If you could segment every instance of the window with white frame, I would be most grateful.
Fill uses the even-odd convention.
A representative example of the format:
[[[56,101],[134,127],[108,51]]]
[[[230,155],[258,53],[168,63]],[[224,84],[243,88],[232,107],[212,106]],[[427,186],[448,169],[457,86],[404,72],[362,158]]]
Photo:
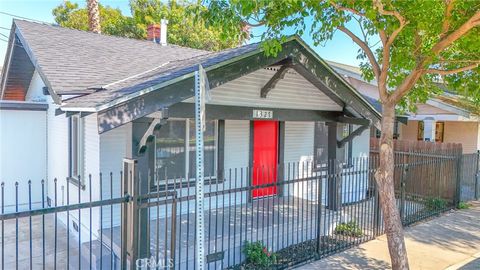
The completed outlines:
[[[73,183],[75,183],[83,185],[82,173],[83,163],[83,130],[82,121],[79,116],[71,116],[69,122],[69,176]]]
[[[157,183],[164,184],[168,181],[172,184],[175,179],[176,182],[188,180],[193,180],[195,177],[196,155],[195,157],[196,147],[195,122],[193,119],[176,119],[170,120],[157,131],[156,136],[155,163]],[[218,128],[217,121],[213,120],[206,120],[206,129],[204,133],[204,174],[207,181],[210,179],[216,179],[217,163],[217,154]]]

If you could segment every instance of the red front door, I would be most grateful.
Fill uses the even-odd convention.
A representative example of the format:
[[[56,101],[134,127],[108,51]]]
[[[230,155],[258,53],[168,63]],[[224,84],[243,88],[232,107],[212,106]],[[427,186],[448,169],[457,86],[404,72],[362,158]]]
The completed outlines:
[[[274,183],[277,181],[277,168],[278,146],[278,121],[254,121],[253,126],[253,161],[252,182],[253,186],[264,185]],[[254,189],[252,193],[253,198],[265,196],[275,195],[277,191],[275,186],[268,186]]]

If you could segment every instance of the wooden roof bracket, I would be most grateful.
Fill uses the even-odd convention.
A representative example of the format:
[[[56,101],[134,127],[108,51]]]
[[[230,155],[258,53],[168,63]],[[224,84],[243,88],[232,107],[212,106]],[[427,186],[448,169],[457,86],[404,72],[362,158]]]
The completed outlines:
[[[351,142],[354,138],[362,134],[365,129],[369,128],[369,125],[363,125],[361,126],[360,126],[349,134],[348,136],[343,139],[339,141],[337,141],[337,147],[340,148],[344,146],[347,142]]]
[[[288,58],[281,62],[285,62],[277,71],[265,85],[261,88],[260,95],[261,98],[267,98],[268,93],[272,90],[281,79],[284,79],[285,75],[289,69],[293,67],[293,61],[290,59],[292,58]]]

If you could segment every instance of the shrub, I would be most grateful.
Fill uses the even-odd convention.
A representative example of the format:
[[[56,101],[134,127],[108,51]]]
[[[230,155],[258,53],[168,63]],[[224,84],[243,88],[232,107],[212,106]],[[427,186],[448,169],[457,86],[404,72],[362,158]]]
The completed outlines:
[[[468,209],[470,206],[467,202],[459,202],[458,209]]]
[[[276,261],[276,254],[267,250],[266,246],[260,241],[251,243],[246,242],[243,250],[246,256],[247,263],[256,268],[254,269],[266,269],[272,266]]]
[[[438,210],[446,208],[447,204],[446,200],[436,197],[428,197],[425,202],[425,207],[428,208],[426,209],[431,211],[435,210]]]
[[[361,228],[357,225],[355,221],[351,221],[349,222],[343,222],[337,225],[335,229],[335,233],[341,235],[356,237],[359,237],[363,235],[363,232]]]

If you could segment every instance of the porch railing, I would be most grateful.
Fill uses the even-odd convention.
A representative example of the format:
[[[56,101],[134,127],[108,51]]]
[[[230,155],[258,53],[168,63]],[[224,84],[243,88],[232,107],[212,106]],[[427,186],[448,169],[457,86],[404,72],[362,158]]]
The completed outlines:
[[[125,173],[113,173],[87,177],[84,190],[67,180],[31,181],[24,184],[3,183],[1,187],[1,269],[27,268],[35,269],[119,269],[130,267],[141,269],[195,269],[195,183],[180,173],[173,177],[163,171],[147,178],[135,173],[136,168],[129,165],[124,168]],[[274,167],[232,168],[206,177],[205,196],[205,250],[208,269],[256,269],[245,253],[246,243],[258,243],[265,248],[267,253],[276,254],[276,260],[270,267],[280,269],[321,258],[367,241],[383,233],[383,221],[374,176],[378,163],[378,157],[355,158],[348,165],[333,161],[320,167],[310,162],[301,162],[281,164]],[[404,225],[408,225],[452,208],[462,199],[478,197],[478,155],[453,156],[449,155],[409,155],[397,153],[395,169],[395,187],[398,205]],[[149,190],[144,194],[140,191],[142,181],[148,181]]]

